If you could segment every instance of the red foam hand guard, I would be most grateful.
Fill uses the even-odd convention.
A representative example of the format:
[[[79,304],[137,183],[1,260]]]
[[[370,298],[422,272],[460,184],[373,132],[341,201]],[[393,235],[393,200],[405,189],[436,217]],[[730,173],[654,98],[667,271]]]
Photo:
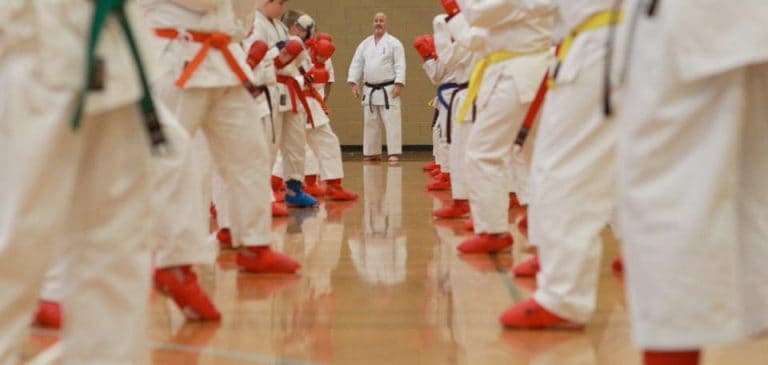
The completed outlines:
[[[330,41],[324,39],[316,41],[313,54],[313,63],[323,63],[334,54],[335,50],[335,45]]]
[[[330,74],[326,68],[324,64],[314,64],[307,72],[307,79],[314,83],[324,84],[329,82],[330,78]]]
[[[436,58],[436,52],[433,38],[430,34],[427,34],[416,37],[413,42],[413,47],[415,48],[422,58],[425,61]]]
[[[281,50],[279,55],[275,59],[275,66],[279,69],[281,69],[292,62],[303,50],[303,46],[302,42],[295,40],[288,40],[285,44]]]
[[[256,67],[263,59],[268,51],[268,45],[264,42],[260,40],[256,40],[251,46],[249,50],[247,58],[247,62],[252,69]]]
[[[328,33],[322,32],[317,34],[316,39],[318,41],[322,40],[326,40],[330,42],[332,42],[332,36]]]
[[[453,17],[454,16],[460,12],[460,8],[456,0],[440,0],[443,7],[446,13],[449,17]]]

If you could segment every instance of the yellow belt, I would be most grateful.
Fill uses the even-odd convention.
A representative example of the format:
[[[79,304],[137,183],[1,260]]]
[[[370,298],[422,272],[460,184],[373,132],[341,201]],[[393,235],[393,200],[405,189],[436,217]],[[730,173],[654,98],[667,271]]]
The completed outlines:
[[[556,86],[556,77],[560,66],[567,55],[574,41],[578,35],[584,32],[608,26],[619,24],[622,20],[622,14],[620,11],[608,10],[604,10],[593,14],[571,30],[568,35],[564,37],[560,43],[556,53],[557,65],[549,81],[549,88]]]
[[[456,120],[462,123],[466,115],[473,103],[479,91],[482,81],[483,76],[485,71],[490,65],[507,60],[512,58],[540,53],[548,51],[548,49],[538,50],[525,52],[507,51],[497,51],[490,54],[477,61],[474,66],[470,77],[467,95],[460,109]]]

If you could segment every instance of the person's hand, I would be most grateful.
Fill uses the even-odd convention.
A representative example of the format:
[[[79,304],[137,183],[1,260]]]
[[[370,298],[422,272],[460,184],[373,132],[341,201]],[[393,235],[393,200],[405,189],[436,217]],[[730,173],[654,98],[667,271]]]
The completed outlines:
[[[397,98],[399,97],[401,92],[402,86],[401,84],[395,84],[392,90],[392,94],[393,98]]]
[[[351,84],[351,89],[353,96],[357,99],[361,98],[360,97],[360,90],[358,85],[356,84]]]

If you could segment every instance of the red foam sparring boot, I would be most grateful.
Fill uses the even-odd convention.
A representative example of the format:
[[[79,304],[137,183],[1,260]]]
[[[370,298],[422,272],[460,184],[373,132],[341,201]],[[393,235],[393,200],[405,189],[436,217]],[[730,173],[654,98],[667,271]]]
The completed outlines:
[[[218,242],[221,249],[233,249],[233,242],[231,232],[229,228],[222,228],[217,231],[216,236]]]
[[[472,219],[471,218],[464,221],[463,226],[464,229],[470,231],[474,231],[474,223]]]
[[[514,305],[501,314],[499,320],[502,325],[508,328],[531,329],[584,329],[584,324],[572,322],[553,313],[544,308],[532,298],[530,298]]]
[[[58,302],[43,300],[39,300],[38,307],[34,318],[33,325],[40,327],[54,329],[61,329],[61,310]]]
[[[700,362],[700,350],[686,351],[672,352],[650,351],[646,350],[643,354],[643,360],[645,365],[698,365]]]
[[[220,321],[221,315],[205,292],[199,286],[196,275],[189,264],[175,267],[156,269],[154,275],[154,282],[156,287],[164,294],[172,298],[176,304],[184,314],[186,318],[191,320],[212,321]]]
[[[326,181],[326,198],[336,201],[350,201],[358,199],[358,194],[344,188],[341,184],[341,179],[331,179]]]
[[[298,263],[286,255],[274,251],[268,246],[258,246],[254,247],[244,247],[237,253],[236,262],[240,269],[247,272],[260,273],[282,273],[289,274],[294,273],[302,266]]]
[[[305,175],[304,185],[302,188],[305,192],[315,197],[321,197],[326,195],[327,190],[318,184],[318,175]]]
[[[274,198],[276,202],[284,202],[284,198],[285,188],[283,179],[279,177],[272,175],[270,180]]]
[[[287,207],[282,203],[276,202],[272,202],[271,204],[271,208],[272,216],[275,217],[285,217],[289,215]]]
[[[285,192],[283,191],[273,191],[274,202],[280,203],[284,203],[285,199],[284,200]]]
[[[451,186],[450,181],[450,173],[441,173],[434,178],[431,182],[426,185],[426,189],[429,191],[439,191],[450,190]]]
[[[433,160],[426,163],[422,166],[422,170],[425,171],[430,171],[438,167],[437,163]]]
[[[470,207],[468,201],[464,199],[454,199],[452,205],[440,208],[433,211],[433,216],[440,219],[445,219],[460,218],[467,215],[470,211]]]
[[[512,209],[520,208],[523,206],[522,205],[517,197],[518,196],[514,193],[510,193],[509,196],[509,207],[507,207],[511,210]]]
[[[511,234],[508,233],[500,234],[479,233],[481,234],[476,234],[460,243],[457,248],[461,252],[465,254],[482,254],[495,253],[510,248],[513,244],[513,240]]]
[[[434,170],[429,171],[429,174],[434,177],[436,177],[441,174],[442,174],[442,171],[439,164],[438,166],[437,164],[437,168],[433,169]]]
[[[623,259],[620,255],[613,260],[612,265],[612,270],[616,273],[623,273]]]
[[[540,270],[540,266],[538,256],[534,256],[514,266],[513,270],[513,274],[517,277],[534,277]]]

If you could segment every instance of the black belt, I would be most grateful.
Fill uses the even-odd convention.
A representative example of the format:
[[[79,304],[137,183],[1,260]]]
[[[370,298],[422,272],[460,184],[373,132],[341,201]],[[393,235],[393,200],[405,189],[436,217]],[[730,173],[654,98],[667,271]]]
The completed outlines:
[[[447,108],[447,122],[446,120],[447,128],[447,141],[449,144],[452,142],[451,131],[452,130],[453,108],[456,96],[461,91],[467,89],[469,84],[467,81],[463,83],[457,84],[456,88],[452,91],[448,107]],[[476,108],[473,102],[473,115],[472,119],[474,122],[475,116]]]
[[[381,90],[384,95],[385,105],[385,109],[389,109],[390,107],[388,94],[385,87],[394,85],[396,81],[392,80],[387,82],[373,84],[371,83],[365,82],[364,86],[371,88],[368,96],[369,100],[368,99],[369,107],[370,111],[373,112],[373,107],[372,100],[373,92]]]

